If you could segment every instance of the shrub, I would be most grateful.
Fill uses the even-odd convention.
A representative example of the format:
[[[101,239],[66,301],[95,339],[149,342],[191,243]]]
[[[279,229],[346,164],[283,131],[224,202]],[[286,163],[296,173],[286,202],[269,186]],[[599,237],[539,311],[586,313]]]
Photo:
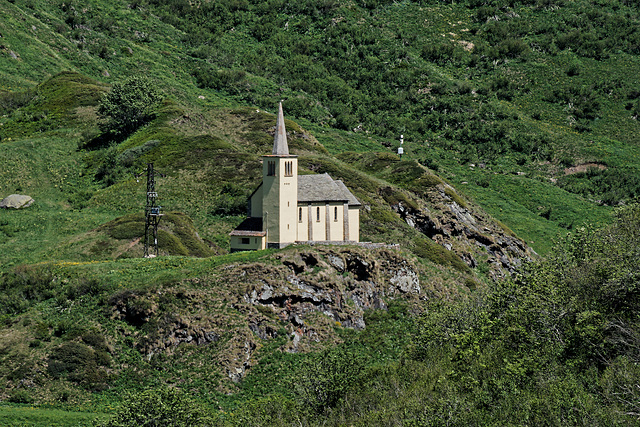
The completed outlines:
[[[411,250],[419,257],[430,261],[439,265],[449,265],[459,271],[467,272],[470,271],[469,267],[453,252],[427,238],[419,237],[414,240]]]
[[[99,425],[103,427],[132,427],[149,426],[184,427],[213,425],[214,421],[203,406],[191,399],[178,389],[160,388],[162,389],[150,389],[137,394],[131,394],[125,398],[124,402],[111,419]]]
[[[476,177],[476,185],[477,185],[483,188],[489,188],[491,183],[491,178],[488,174],[483,174]]]
[[[111,363],[111,357],[103,350],[96,351],[81,343],[73,341],[74,342],[67,342],[52,351],[48,360],[48,373],[55,377],[61,377],[65,376],[70,380],[80,384],[91,390],[103,390],[106,386],[107,374],[103,367],[108,367]]]
[[[75,342],[67,342],[52,351],[48,361],[48,372],[54,376],[60,376],[64,374],[71,373],[85,369],[95,362],[94,352],[90,348],[83,344]]]
[[[279,395],[269,395],[269,396],[248,402],[241,408],[235,411],[231,419],[231,425],[256,426],[289,426],[299,424],[300,415],[300,409],[292,399]]]
[[[575,59],[573,60],[572,60],[567,68],[566,74],[569,76],[575,76],[579,75],[582,68],[582,64],[579,60]]]
[[[335,406],[345,395],[356,387],[362,379],[362,373],[364,366],[363,356],[348,349],[336,348],[321,353],[311,358],[304,364],[299,373],[296,388],[297,397],[303,405],[309,407],[314,413],[322,413],[327,409]]]
[[[9,113],[29,104],[33,100],[35,96],[35,92],[31,90],[20,92],[12,92],[0,93],[0,115]]]
[[[0,274],[0,314],[18,314],[24,311],[32,304],[51,298],[55,297],[55,288],[51,286],[54,276],[49,267],[27,266],[17,266],[14,270],[6,273]]]
[[[140,76],[134,76],[122,82],[115,83],[110,91],[100,99],[98,113],[107,120],[103,124],[103,132],[118,135],[128,135],[151,120],[154,116],[154,109],[163,98],[162,92],[148,78]]]
[[[13,403],[28,404],[33,402],[34,400],[28,390],[22,389],[17,389],[11,393],[8,400]]]
[[[429,43],[422,48],[421,54],[424,59],[443,65],[449,62],[455,63],[465,56],[464,50],[459,46],[452,43],[447,43],[433,44]]]
[[[419,159],[419,163],[435,172],[439,172],[439,165],[435,159],[427,157],[420,160]]]

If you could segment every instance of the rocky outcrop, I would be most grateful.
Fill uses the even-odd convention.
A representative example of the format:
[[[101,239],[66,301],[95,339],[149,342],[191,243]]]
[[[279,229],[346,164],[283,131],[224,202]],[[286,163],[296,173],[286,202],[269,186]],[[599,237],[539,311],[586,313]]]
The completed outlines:
[[[445,184],[430,194],[430,200],[437,208],[431,209],[416,200],[411,200],[411,204],[401,201],[391,204],[391,208],[410,226],[433,240],[447,249],[456,253],[469,267],[474,268],[478,266],[479,262],[486,262],[489,266],[491,276],[495,279],[502,278],[513,273],[525,261],[531,260],[537,254],[522,241],[512,235],[489,217],[468,206],[464,206],[456,201],[455,190]]]
[[[216,364],[232,381],[239,381],[256,362],[255,352],[264,344],[265,340],[286,336],[282,350],[289,352],[307,351],[322,345],[339,340],[335,327],[362,329],[366,327],[365,311],[371,309],[386,309],[388,301],[399,298],[418,308],[418,302],[433,296],[433,292],[425,290],[420,278],[425,276],[421,268],[393,249],[385,248],[370,249],[351,246],[290,247],[259,262],[221,267],[209,279],[195,279],[191,282],[141,291],[124,291],[113,295],[109,301],[112,317],[126,322],[136,328],[137,348],[149,358],[157,354],[173,354],[180,346],[216,346]]]

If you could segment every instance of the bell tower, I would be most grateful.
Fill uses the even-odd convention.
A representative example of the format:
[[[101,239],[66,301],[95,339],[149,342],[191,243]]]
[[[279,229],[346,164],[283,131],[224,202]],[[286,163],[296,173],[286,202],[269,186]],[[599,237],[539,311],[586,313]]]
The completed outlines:
[[[297,216],[296,218],[298,193],[298,161],[297,156],[289,154],[282,104],[280,102],[272,154],[263,156],[263,193],[262,208],[263,228],[266,232],[267,247],[281,248],[296,241],[297,233]]]

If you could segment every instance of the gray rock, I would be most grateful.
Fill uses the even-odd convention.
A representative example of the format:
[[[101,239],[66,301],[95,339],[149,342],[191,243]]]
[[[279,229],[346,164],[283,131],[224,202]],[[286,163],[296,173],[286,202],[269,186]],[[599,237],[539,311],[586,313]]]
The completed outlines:
[[[329,262],[334,268],[340,272],[344,272],[345,270],[345,265],[344,261],[341,257],[331,254],[327,257]]]
[[[418,275],[412,270],[406,267],[402,267],[389,281],[393,284],[403,292],[406,293],[420,293],[421,289],[420,287]]]
[[[10,208],[17,209],[26,208],[30,206],[35,200],[29,196],[25,195],[12,194],[0,201],[0,208],[4,208],[6,209]]]

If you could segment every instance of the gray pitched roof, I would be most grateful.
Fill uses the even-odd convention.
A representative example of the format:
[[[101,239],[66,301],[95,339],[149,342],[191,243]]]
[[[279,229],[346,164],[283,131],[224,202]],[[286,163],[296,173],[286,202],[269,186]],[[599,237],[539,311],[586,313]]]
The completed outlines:
[[[335,180],[337,181],[333,181],[340,187],[343,193],[347,198],[348,202],[349,205],[360,206],[361,204],[357,198],[352,194],[341,180]]]
[[[273,148],[272,155],[288,156],[289,154],[285,125],[282,104],[280,101],[278,114]]]
[[[302,175],[298,176],[298,202],[348,202],[349,205],[360,205],[360,203],[346,187],[341,181],[334,181],[327,173],[319,175]]]

